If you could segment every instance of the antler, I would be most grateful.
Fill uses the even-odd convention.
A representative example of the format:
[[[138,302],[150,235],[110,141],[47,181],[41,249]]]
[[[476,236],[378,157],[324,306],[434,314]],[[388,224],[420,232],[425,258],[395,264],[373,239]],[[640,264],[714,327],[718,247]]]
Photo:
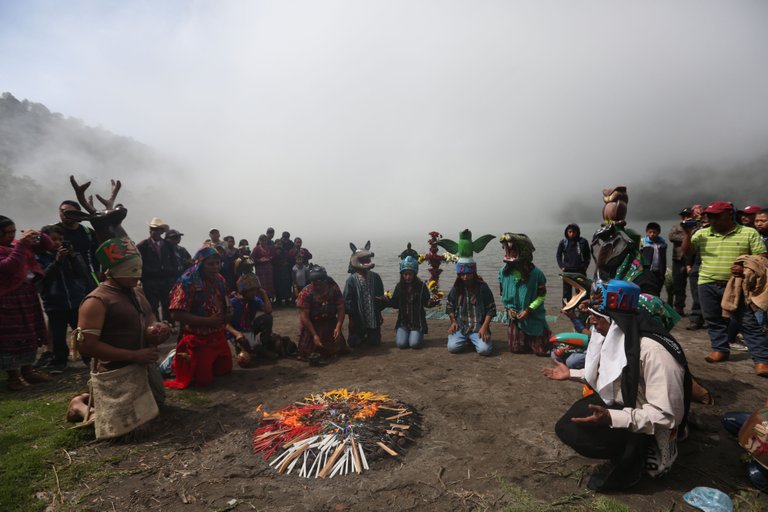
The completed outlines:
[[[100,196],[101,195],[96,194],[97,199],[104,205],[107,210],[113,209],[115,200],[118,193],[121,187],[121,182],[118,180],[111,180],[111,185],[112,187],[110,199],[106,200]]]
[[[76,196],[79,202],[83,207],[87,211],[92,215],[96,213],[97,211],[93,204],[93,195],[86,198],[85,193],[86,189],[90,186],[90,180],[82,185],[79,185],[72,174],[70,177],[70,182],[76,193]]]

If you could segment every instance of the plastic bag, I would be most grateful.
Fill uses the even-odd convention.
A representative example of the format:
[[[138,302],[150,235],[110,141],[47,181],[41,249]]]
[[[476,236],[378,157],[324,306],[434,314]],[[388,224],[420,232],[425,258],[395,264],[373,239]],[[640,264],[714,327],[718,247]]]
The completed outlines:
[[[731,499],[728,495],[717,489],[706,487],[696,487],[684,495],[684,500],[692,506],[705,512],[734,512],[733,503]]]

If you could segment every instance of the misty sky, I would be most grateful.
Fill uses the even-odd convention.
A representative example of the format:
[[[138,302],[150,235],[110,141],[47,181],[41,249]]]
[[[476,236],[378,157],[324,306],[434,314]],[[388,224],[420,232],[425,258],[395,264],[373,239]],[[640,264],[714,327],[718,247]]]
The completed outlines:
[[[768,2],[731,0],[649,1],[361,1],[30,1],[0,0],[0,89],[147,144],[183,162],[184,174],[157,177],[157,184],[177,183],[177,193],[151,210],[131,211],[134,224],[157,215],[188,232],[200,232],[215,224],[236,235],[253,236],[269,225],[304,234],[328,227],[359,241],[372,233],[474,230],[478,232],[523,231],[531,221],[547,222],[549,212],[575,194],[594,197],[596,216],[600,215],[599,189],[684,167],[748,161],[768,151]],[[200,225],[200,212],[210,212],[211,223]],[[147,182],[129,184],[138,196]]]

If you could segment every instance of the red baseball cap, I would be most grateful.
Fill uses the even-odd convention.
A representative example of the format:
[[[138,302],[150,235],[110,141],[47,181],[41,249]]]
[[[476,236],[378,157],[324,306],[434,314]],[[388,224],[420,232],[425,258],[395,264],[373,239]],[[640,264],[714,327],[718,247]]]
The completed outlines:
[[[748,205],[744,209],[740,211],[740,213],[747,214],[755,214],[757,213],[762,209],[758,206],[752,205]]]
[[[704,209],[703,213],[719,214],[728,211],[733,211],[734,209],[733,204],[729,202],[723,201],[717,201],[712,203],[711,203]]]

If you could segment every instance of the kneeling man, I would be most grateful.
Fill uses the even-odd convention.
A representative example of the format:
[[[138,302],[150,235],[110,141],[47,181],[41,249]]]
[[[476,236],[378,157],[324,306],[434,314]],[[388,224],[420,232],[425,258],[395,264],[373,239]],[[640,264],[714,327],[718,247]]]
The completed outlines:
[[[593,392],[575,403],[557,423],[555,429],[557,436],[566,444],[585,457],[609,460],[589,480],[588,487],[593,490],[624,490],[637,483],[645,472],[657,477],[669,470],[677,455],[677,440],[684,432],[690,402],[691,378],[683,350],[673,337],[657,322],[644,312],[638,312],[639,286],[625,281],[611,280],[607,284],[596,283],[589,303],[590,321],[592,333],[586,354],[585,369],[574,370],[559,362],[555,368],[545,368],[541,373],[553,380],[573,380],[586,383]]]

